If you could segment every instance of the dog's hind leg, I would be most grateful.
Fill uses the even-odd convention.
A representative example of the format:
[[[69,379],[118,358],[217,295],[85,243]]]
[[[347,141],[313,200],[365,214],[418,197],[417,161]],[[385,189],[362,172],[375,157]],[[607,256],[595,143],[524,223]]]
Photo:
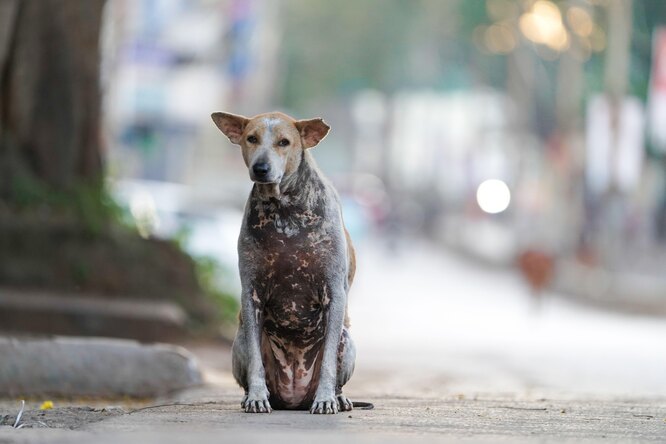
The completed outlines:
[[[354,372],[356,353],[355,345],[348,331],[345,327],[342,333],[338,351],[337,374],[336,395],[338,402],[340,411],[348,411],[352,410],[352,403],[342,392],[342,388],[349,380]]]
[[[248,390],[247,370],[248,364],[247,347],[244,333],[240,329],[236,334],[232,347],[232,371],[235,381],[241,386],[245,392],[245,396],[247,396]]]

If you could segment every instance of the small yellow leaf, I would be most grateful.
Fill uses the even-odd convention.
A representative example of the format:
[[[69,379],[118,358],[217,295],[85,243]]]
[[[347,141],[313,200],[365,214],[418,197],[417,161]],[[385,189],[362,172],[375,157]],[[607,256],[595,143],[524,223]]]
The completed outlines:
[[[55,407],[52,401],[48,400],[49,401],[44,401],[40,406],[40,410],[49,410]]]

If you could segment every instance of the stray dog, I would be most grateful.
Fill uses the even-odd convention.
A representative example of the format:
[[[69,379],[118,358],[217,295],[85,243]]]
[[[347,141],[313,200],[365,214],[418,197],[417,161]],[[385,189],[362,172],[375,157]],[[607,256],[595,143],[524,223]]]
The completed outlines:
[[[318,169],[309,151],[327,135],[329,127],[322,119],[296,120],[281,113],[262,114],[252,118],[217,112],[212,114],[213,121],[232,143],[239,145],[251,179],[255,183],[247,202],[238,243],[239,265],[242,287],[239,327],[233,345],[233,375],[246,393],[241,404],[245,412],[266,413],[276,409],[300,409],[319,414],[332,414],[357,407],[372,408],[370,403],[353,403],[342,394],[342,388],[352,375],[355,361],[355,348],[348,331],[347,295],[355,273],[355,254],[348,232],[344,226],[338,194]]]

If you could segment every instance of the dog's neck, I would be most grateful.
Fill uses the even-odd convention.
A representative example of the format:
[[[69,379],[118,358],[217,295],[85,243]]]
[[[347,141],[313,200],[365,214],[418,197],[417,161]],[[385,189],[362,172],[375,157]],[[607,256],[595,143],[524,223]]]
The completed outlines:
[[[252,190],[251,198],[262,202],[276,204],[283,207],[295,206],[309,208],[316,204],[318,201],[317,195],[323,192],[323,186],[319,172],[315,162],[311,155],[306,151],[304,151],[298,167],[295,172],[283,178],[279,183],[273,184],[255,184]]]

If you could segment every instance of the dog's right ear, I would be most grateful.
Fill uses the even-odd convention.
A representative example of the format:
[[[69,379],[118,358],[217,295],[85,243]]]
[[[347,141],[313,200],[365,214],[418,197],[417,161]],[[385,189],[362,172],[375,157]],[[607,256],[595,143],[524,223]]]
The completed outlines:
[[[211,115],[212,119],[216,125],[229,139],[233,144],[240,144],[241,138],[246,125],[249,121],[249,119],[243,116],[220,112],[216,112]]]

